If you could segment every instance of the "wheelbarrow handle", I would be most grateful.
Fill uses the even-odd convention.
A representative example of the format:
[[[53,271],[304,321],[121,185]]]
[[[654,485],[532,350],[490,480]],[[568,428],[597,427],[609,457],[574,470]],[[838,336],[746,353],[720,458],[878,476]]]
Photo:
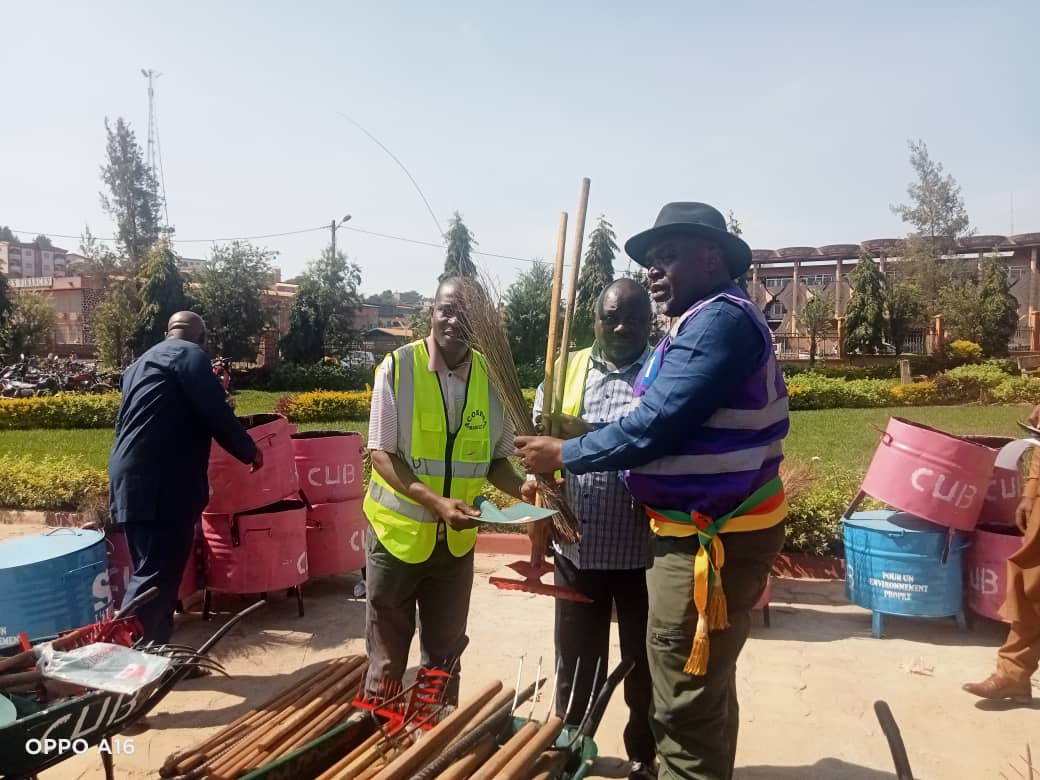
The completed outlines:
[[[631,673],[635,666],[635,661],[629,658],[623,658],[607,678],[597,695],[587,721],[581,729],[580,734],[585,737],[593,737],[604,715],[610,699],[618,685]]]
[[[914,780],[904,742],[891,710],[885,701],[879,700],[874,703],[874,709],[882,730],[888,742],[898,780]]]
[[[110,724],[108,728],[102,736],[107,737],[119,732],[129,724],[134,722],[148,714],[177,684],[186,677],[191,668],[190,664],[184,664],[180,668],[173,670],[172,674],[162,679],[154,691],[132,711],[122,719]],[[196,651],[198,656],[202,656],[212,648],[231,628],[248,615],[264,606],[266,602],[258,601],[230,618]]]
[[[137,594],[128,602],[123,603],[118,611],[114,614],[114,619],[125,617],[137,608],[154,600],[159,594],[159,588],[154,586],[142,592]]]

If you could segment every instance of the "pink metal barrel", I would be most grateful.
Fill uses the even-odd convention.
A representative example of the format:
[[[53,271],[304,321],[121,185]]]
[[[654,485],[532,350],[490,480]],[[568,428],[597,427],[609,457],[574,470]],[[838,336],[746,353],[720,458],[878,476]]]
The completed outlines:
[[[325,430],[294,433],[291,439],[301,493],[309,505],[334,503],[362,498],[364,493],[362,474],[362,462],[363,444],[360,434],[346,431]]]
[[[285,416],[274,414],[259,414],[239,418],[263,454],[264,466],[251,474],[249,465],[243,464],[229,454],[214,442],[211,451],[208,473],[210,486],[210,500],[205,511],[211,514],[234,514],[262,507],[298,493],[299,487],[292,449],[289,424]]]
[[[363,499],[359,498],[348,501],[313,505],[307,509],[307,551],[309,576],[313,578],[356,571],[365,567],[365,537],[367,522],[362,508]]]
[[[967,601],[972,610],[978,614],[994,620],[1003,620],[998,611],[1005,600],[1007,585],[1007,559],[1022,546],[1023,537],[1016,527],[999,524],[979,525],[976,530],[973,544],[967,552],[965,563],[967,579]]]
[[[109,529],[106,533],[108,552],[109,582],[112,595],[112,608],[117,611],[121,604],[133,572],[133,563],[125,533],[120,529]],[[178,591],[178,599],[183,600],[201,588],[202,584],[198,578],[198,546],[194,541],[191,550]]]
[[[989,488],[997,451],[962,438],[950,435],[930,427],[892,416],[871,462],[862,486],[863,491],[895,508],[938,524],[963,531],[972,531],[977,523]]]
[[[284,500],[254,511],[234,515],[204,513],[202,520],[206,560],[206,588],[214,591],[244,594],[260,593],[298,586],[308,579],[308,571],[305,504],[298,500]]]
[[[979,523],[1015,526],[1015,511],[1021,496],[1021,473],[1019,469],[1007,469],[994,467],[989,486],[979,518]],[[997,451],[1014,439],[1006,437],[981,435],[970,435],[963,438]]]

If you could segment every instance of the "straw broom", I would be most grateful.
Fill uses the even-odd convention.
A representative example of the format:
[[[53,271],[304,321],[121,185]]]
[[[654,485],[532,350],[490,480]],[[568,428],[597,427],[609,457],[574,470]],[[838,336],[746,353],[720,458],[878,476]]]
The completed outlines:
[[[490,383],[502,403],[504,411],[518,435],[532,436],[537,434],[527,403],[524,398],[503,320],[485,286],[474,280],[468,280],[457,288],[465,314],[460,328],[471,348],[479,350],[486,359]],[[552,520],[557,539],[574,544],[580,537],[580,523],[566,502],[552,474],[538,475],[538,490],[545,507],[557,511]],[[489,282],[485,281],[487,288],[493,289]]]

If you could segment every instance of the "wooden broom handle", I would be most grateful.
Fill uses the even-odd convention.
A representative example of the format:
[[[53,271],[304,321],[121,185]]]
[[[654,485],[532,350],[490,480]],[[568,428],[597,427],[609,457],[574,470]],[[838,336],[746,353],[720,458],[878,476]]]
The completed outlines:
[[[560,352],[560,365],[556,382],[557,391],[553,409],[562,409],[565,386],[571,331],[577,291],[590,186],[590,179],[586,177],[582,181],[577,218],[575,222],[568,295],[563,325]]]
[[[544,373],[542,414],[551,416],[555,410],[555,391],[554,376],[559,328],[559,317],[560,301],[562,293],[563,273],[568,215],[567,212],[561,212],[559,221],[553,277],[548,336]],[[548,432],[554,436],[558,435],[559,424],[553,419]]]

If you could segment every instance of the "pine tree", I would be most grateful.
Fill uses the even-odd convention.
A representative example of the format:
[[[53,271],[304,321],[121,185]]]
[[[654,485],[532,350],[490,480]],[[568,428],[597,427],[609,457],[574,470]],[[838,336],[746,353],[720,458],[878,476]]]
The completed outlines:
[[[614,231],[610,222],[601,214],[596,226],[589,236],[588,245],[583,262],[579,279],[572,331],[573,342],[580,349],[592,344],[594,337],[595,307],[600,294],[614,280],[614,269],[613,264],[618,248]]]
[[[460,214],[457,210],[449,222],[449,228],[445,236],[448,243],[444,268],[444,272],[440,275],[440,281],[449,278],[458,276],[472,278],[477,277],[477,269],[471,258],[472,248],[477,245],[474,235],[464,223]]]
[[[168,241],[163,240],[150,249],[142,271],[143,281],[140,291],[140,298],[144,314],[146,318],[137,339],[137,352],[141,353],[163,339],[169,319],[173,314],[190,308],[190,301],[185,289],[184,279],[177,265],[177,259]]]
[[[136,275],[144,260],[147,250],[157,241],[160,234],[160,212],[161,200],[158,193],[158,185],[153,173],[144,161],[141,149],[130,126],[120,116],[113,126],[105,119],[107,163],[101,168],[102,179],[108,190],[108,194],[100,193],[101,205],[116,223],[116,234],[131,271]]]
[[[552,293],[552,271],[546,263],[535,261],[529,270],[519,275],[516,280],[508,289],[505,296],[506,322],[510,344],[515,362],[519,365],[536,365],[544,362],[548,332]]]
[[[875,262],[869,255],[863,255],[850,276],[851,297],[846,310],[844,345],[846,354],[875,354],[881,349],[885,325],[885,298],[883,288],[883,280]]]
[[[970,221],[966,211],[960,187],[950,174],[943,175],[943,165],[931,159],[925,142],[920,139],[916,142],[909,141],[910,163],[918,179],[909,184],[907,190],[910,203],[890,206],[891,210],[914,228],[917,234],[928,239],[933,244],[945,246],[957,238],[971,234]]]

